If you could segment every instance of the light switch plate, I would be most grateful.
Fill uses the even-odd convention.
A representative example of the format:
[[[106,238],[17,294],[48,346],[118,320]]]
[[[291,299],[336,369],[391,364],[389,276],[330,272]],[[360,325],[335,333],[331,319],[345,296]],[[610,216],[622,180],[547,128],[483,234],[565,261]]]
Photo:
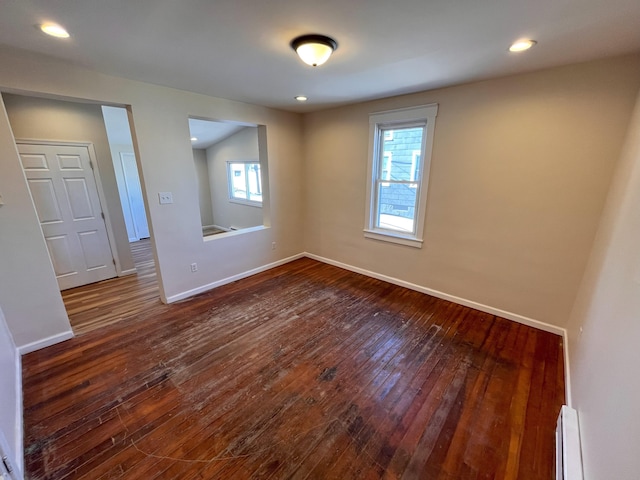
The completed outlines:
[[[172,204],[173,202],[172,193],[170,192],[160,192],[158,193],[159,199],[159,203],[162,204]]]

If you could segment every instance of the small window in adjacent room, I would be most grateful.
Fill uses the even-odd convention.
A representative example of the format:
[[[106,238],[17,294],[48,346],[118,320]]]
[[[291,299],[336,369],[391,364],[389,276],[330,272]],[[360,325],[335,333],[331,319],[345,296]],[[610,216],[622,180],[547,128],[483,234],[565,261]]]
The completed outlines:
[[[227,162],[227,167],[229,191],[229,196],[230,200],[248,204],[262,205],[262,191],[261,182],[260,163],[253,161],[233,162]]]
[[[437,113],[437,104],[376,113],[370,115],[370,159],[368,173],[365,237],[421,248],[427,197],[428,180],[435,120]]]

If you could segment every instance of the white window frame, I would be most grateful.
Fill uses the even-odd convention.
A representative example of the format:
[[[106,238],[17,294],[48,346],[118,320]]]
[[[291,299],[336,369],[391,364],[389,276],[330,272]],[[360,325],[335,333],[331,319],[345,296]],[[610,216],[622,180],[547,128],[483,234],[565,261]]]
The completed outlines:
[[[388,169],[385,176],[384,180],[390,180],[391,178],[391,172],[392,166],[393,156],[392,152],[384,152],[383,156],[387,158],[387,167]]]
[[[415,178],[416,164],[418,163],[418,159],[417,157],[421,155],[422,152],[419,150],[416,150],[412,151],[411,172],[411,176],[410,180],[415,182]],[[420,173],[419,169],[417,173]]]
[[[418,248],[422,248],[431,158],[436,119],[438,108],[438,104],[430,104],[421,106],[373,113],[369,116],[370,129],[369,146],[369,159],[367,172],[366,205],[364,237],[389,242]],[[416,205],[414,217],[414,233],[408,233],[377,227],[376,223],[378,196],[377,181],[384,181],[378,178],[382,152],[380,150],[384,138],[382,132],[390,128],[403,128],[422,125],[425,129],[421,151],[416,152],[420,155],[418,175],[420,178],[411,180],[418,183]],[[414,152],[413,159],[417,157]]]
[[[248,173],[247,165],[252,164],[258,164],[260,167],[260,174],[262,177],[262,168],[259,161],[255,160],[235,160],[231,161],[227,161],[227,172],[228,194],[230,202],[257,207],[262,207],[262,201],[238,198],[233,196],[233,181],[231,173],[231,164],[245,164],[245,180],[247,188],[247,196],[249,196]],[[262,187],[262,178],[260,178],[260,184]]]

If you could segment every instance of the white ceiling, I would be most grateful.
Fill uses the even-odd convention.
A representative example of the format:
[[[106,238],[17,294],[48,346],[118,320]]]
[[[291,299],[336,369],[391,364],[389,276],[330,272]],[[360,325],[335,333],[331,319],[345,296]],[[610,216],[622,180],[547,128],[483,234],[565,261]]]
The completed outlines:
[[[247,127],[247,125],[234,122],[222,122],[189,118],[188,122],[191,137],[198,140],[191,140],[192,148],[205,149]],[[102,111],[108,138],[110,144],[125,145],[133,145],[127,113],[126,109],[121,107],[106,106],[102,106]]]
[[[0,0],[0,44],[43,53],[109,74],[292,111],[310,111],[341,104],[438,87],[640,50],[640,0],[323,0],[108,0]],[[290,39],[304,33],[322,33],[337,39],[339,48],[325,66],[313,68],[301,63],[289,46]],[[54,21],[66,26],[73,38],[61,41],[44,35],[33,26],[44,21]],[[517,55],[506,52],[509,44],[521,36],[536,39],[539,44],[531,51]],[[292,98],[300,93],[309,96],[309,102],[300,105]]]
[[[244,125],[232,122],[220,122],[208,120],[204,120],[189,118],[189,127],[191,138],[198,138],[191,141],[192,148],[205,149],[247,127]]]

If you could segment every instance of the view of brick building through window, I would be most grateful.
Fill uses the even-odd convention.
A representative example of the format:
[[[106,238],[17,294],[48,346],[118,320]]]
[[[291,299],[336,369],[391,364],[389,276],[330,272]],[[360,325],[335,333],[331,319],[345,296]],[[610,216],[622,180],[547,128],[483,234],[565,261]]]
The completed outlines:
[[[423,140],[424,126],[404,128],[388,129],[383,130],[382,154],[380,171],[379,210],[378,227],[413,233],[419,181],[420,156]]]

